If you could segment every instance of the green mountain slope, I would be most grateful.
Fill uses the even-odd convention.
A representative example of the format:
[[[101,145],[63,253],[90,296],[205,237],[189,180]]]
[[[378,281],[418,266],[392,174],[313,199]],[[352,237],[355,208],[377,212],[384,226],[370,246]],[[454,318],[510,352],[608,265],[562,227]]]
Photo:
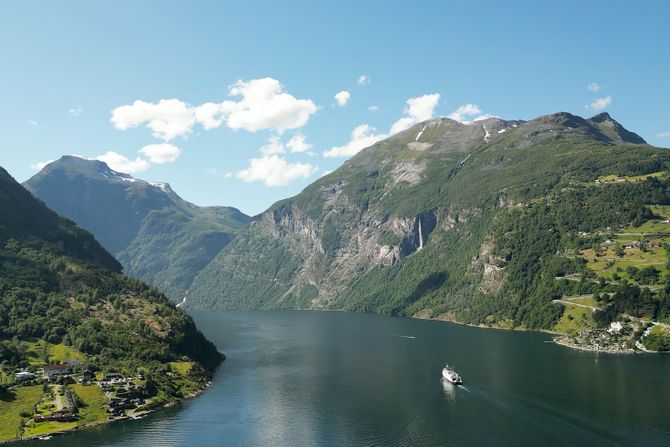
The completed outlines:
[[[183,200],[165,183],[152,184],[112,170],[103,162],[71,156],[66,156],[49,165],[25,183],[26,188],[50,207],[93,233],[106,249],[117,257],[123,265],[125,273],[157,287],[174,300],[180,300],[189,288],[194,277],[231,239],[234,234],[248,221],[248,217],[236,209],[227,207],[199,207]]]
[[[304,308],[339,309],[453,319],[470,323],[545,328],[554,326],[563,314],[562,306],[551,301],[565,294],[601,290],[589,278],[593,273],[578,252],[613,236],[615,230],[655,218],[648,205],[670,203],[666,172],[670,151],[652,147],[604,113],[587,120],[564,112],[527,121],[509,121],[493,118],[466,124],[447,119],[428,120],[363,150],[337,170],[315,182],[297,196],[277,203],[258,217],[197,276],[189,295],[189,306],[196,309]],[[642,176],[611,182],[598,180],[605,176]],[[560,281],[555,277],[576,274],[582,281]],[[662,306],[655,302],[656,314]]]
[[[0,168],[0,274],[0,412],[4,412],[21,394],[15,386],[14,373],[20,366],[39,374],[42,364],[75,359],[80,367],[103,372],[116,371],[128,376],[136,374],[141,368],[146,376],[152,376],[151,385],[142,381],[144,397],[158,404],[181,398],[186,394],[202,388],[222,358],[214,346],[198,331],[190,317],[169,303],[164,295],[140,282],[120,274],[120,266],[89,233],[53,212],[12,179],[6,171]],[[162,371],[172,362],[189,363],[191,372],[187,376],[165,375]]]
[[[64,342],[94,356],[103,364],[133,363],[161,359],[165,361],[187,355],[211,371],[221,360],[215,348],[198,332],[189,316],[170,305],[164,296],[136,280],[130,279],[120,274],[120,266],[89,233],[53,212],[12,179],[4,169],[0,168],[0,204],[4,212],[0,215],[0,283],[2,310],[0,314],[0,338],[6,339],[14,336],[43,338],[52,343]]]

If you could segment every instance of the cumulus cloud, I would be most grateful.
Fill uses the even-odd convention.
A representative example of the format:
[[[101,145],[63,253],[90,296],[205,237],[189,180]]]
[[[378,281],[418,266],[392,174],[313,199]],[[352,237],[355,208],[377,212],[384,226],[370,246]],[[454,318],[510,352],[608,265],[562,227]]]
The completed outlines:
[[[335,99],[337,104],[341,107],[345,106],[348,102],[350,98],[350,94],[347,90],[343,90],[334,95],[334,99]]]
[[[597,99],[586,107],[590,109],[596,111],[603,109],[610,105],[612,102],[612,97],[608,95],[608,96],[601,98]]]
[[[342,146],[337,146],[333,147],[329,150],[324,152],[322,156],[331,158],[336,157],[349,157],[354,155],[363,149],[387,137],[386,134],[375,134],[375,128],[367,124],[363,124],[354,128],[349,142]]]
[[[41,170],[49,164],[53,162],[55,160],[48,160],[46,161],[38,162],[30,166],[31,169],[39,171]]]
[[[361,86],[364,85],[369,84],[371,81],[370,77],[367,75],[363,74],[359,76],[357,80],[357,85]]]
[[[37,127],[39,125],[38,121],[34,120],[29,120],[28,123],[33,127]]]
[[[597,91],[601,90],[601,86],[597,83],[594,82],[587,85],[587,90],[594,93],[599,92]]]
[[[432,118],[434,110],[438,103],[441,95],[435,92],[434,94],[428,94],[418,97],[408,99],[406,103],[405,116],[401,118],[392,125],[390,132],[391,135],[407,129],[419,122]]]
[[[117,129],[124,130],[141,125],[146,125],[155,137],[168,141],[180,136],[185,136],[192,132],[195,125],[199,124],[206,130],[216,128],[224,124],[233,130],[242,129],[252,132],[269,129],[279,132],[304,126],[317,108],[314,102],[308,99],[298,99],[286,92],[284,86],[278,81],[270,77],[245,81],[240,81],[229,87],[229,95],[238,100],[226,100],[220,103],[210,102],[194,106],[177,99],[162,99],[155,104],[138,100],[129,105],[125,105],[115,108],[112,112],[111,122]]]
[[[448,115],[448,118],[461,122],[468,122],[467,117],[472,117],[478,115],[482,113],[479,107],[475,104],[468,103],[457,108],[455,111]]]
[[[114,151],[110,151],[93,158],[105,162],[110,168],[116,171],[133,174],[134,173],[143,171],[149,168],[150,164],[147,160],[138,157],[132,160]]]
[[[151,163],[162,164],[174,162],[181,154],[181,150],[177,147],[171,144],[164,143],[162,144],[153,144],[147,145],[140,149],[139,152],[147,157]]]
[[[178,136],[184,136],[192,132],[196,119],[193,107],[186,103],[177,99],[162,99],[157,103],[151,103],[139,100],[134,101],[133,104],[118,107],[112,111],[111,123],[118,129],[124,130],[144,124],[153,131],[152,136],[168,141]]]
[[[292,153],[300,153],[309,151],[314,145],[307,143],[305,135],[300,134],[296,134],[286,143],[282,143],[280,136],[272,136],[265,145],[260,148],[260,152],[265,155],[277,154],[289,152]]]
[[[368,111],[372,112],[374,113],[379,111],[379,106],[375,105],[371,105],[373,106],[368,107]]]
[[[656,134],[657,137],[661,138],[670,137],[670,131],[664,131],[666,132],[661,132]]]
[[[246,182],[261,181],[266,185],[273,187],[286,185],[299,178],[306,178],[312,175],[318,171],[318,167],[304,163],[290,163],[286,159],[275,154],[270,155],[264,155],[259,158],[251,158],[249,167],[236,173],[236,177]]]
[[[67,113],[72,116],[75,117],[79,117],[81,114],[83,110],[82,106],[81,105],[77,105],[73,107],[69,109],[68,109]]]

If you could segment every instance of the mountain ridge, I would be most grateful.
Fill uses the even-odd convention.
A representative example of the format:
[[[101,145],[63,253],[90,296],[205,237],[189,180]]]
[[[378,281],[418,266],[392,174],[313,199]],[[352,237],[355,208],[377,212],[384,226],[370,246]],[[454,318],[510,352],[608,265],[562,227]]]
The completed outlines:
[[[448,318],[477,324],[509,321],[514,325],[535,328],[549,328],[560,316],[556,306],[542,298],[540,291],[555,284],[539,282],[514,264],[517,260],[530,255],[538,265],[538,278],[563,256],[527,253],[538,241],[506,252],[507,236],[498,231],[502,224],[514,226],[514,217],[548,225],[535,211],[540,205],[580,216],[566,222],[559,240],[552,242],[555,252],[580,244],[578,232],[594,229],[593,214],[598,209],[612,227],[651,216],[646,204],[636,202],[646,196],[654,204],[667,193],[665,181],[605,185],[594,182],[602,176],[641,176],[667,170],[670,151],[653,147],[603,113],[587,119],[564,112],[541,116],[525,122],[490,118],[466,124],[441,118],[425,121],[360,151],[337,170],[315,181],[294,197],[278,201],[258,216],[196,276],[186,306],[192,309],[304,308],[349,310]],[[611,192],[618,189],[629,201],[615,201]],[[578,208],[580,202],[597,200],[590,208]],[[547,211],[558,222],[566,218]],[[602,211],[602,203],[608,203],[612,211]]]
[[[167,183],[146,181],[112,170],[105,162],[73,156],[66,156],[48,165],[24,184],[26,188],[52,208],[95,234],[98,239],[123,265],[126,273],[158,287],[175,301],[179,301],[188,289],[194,276],[232,237],[248,221],[248,217],[233,207],[199,207],[182,199]]]

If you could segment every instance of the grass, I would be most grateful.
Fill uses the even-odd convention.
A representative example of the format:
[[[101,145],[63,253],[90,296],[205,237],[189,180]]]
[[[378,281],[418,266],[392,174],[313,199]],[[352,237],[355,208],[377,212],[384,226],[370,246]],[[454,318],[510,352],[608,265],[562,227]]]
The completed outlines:
[[[610,175],[602,176],[598,177],[598,180],[605,183],[615,182],[619,179],[622,178],[626,180],[626,182],[640,182],[645,180],[649,177],[659,178],[663,178],[667,176],[667,172],[661,171],[644,175],[632,176],[624,176]]]
[[[561,303],[565,308],[564,312],[560,320],[556,324],[553,329],[557,332],[573,335],[588,329],[596,327],[592,317],[592,310],[587,308]]]
[[[33,340],[25,342],[25,344],[29,359],[29,363],[33,366],[38,366],[45,363],[45,345],[48,358],[48,363],[61,363],[67,360],[76,360],[80,362],[86,361],[85,355],[79,351],[63,344],[52,344],[40,339],[33,339]]]
[[[76,394],[82,402],[78,410],[79,420],[71,422],[43,422],[35,424],[31,422],[26,428],[24,436],[39,436],[71,429],[75,427],[99,422],[103,422],[108,419],[107,412],[107,399],[105,395],[99,387],[94,385],[89,385],[75,384],[70,386],[70,390]]]
[[[602,250],[601,256],[596,256],[594,249],[586,249],[581,251],[581,255],[587,262],[587,267],[595,272],[599,277],[603,277],[609,280],[613,280],[612,276],[616,273],[619,277],[632,283],[636,283],[625,271],[627,267],[633,266],[639,269],[650,266],[655,267],[660,273],[661,277],[667,273],[666,262],[667,264],[667,256],[664,248],[658,247],[650,247],[647,252],[643,252],[639,247],[626,248],[622,257],[617,256],[613,246],[609,246]]]
[[[31,437],[38,436],[47,435],[51,433],[60,432],[71,429],[77,426],[79,422],[58,422],[51,421],[47,422],[42,422],[36,424],[32,422],[27,426],[24,433],[24,437]]]
[[[186,376],[190,371],[193,365],[193,362],[169,362],[170,367],[172,371],[176,372],[183,376]]]
[[[107,420],[107,407],[108,401],[106,396],[102,390],[96,385],[91,385],[75,384],[70,386],[70,390],[76,394],[84,403],[79,409],[80,420],[78,425],[83,425]]]
[[[0,441],[16,439],[20,434],[24,420],[19,414],[23,412],[33,413],[34,405],[42,399],[42,387],[38,385],[34,386],[20,387],[11,390],[0,396]]]
[[[593,295],[580,295],[576,296],[567,296],[562,299],[569,301],[576,303],[590,306],[595,307],[599,307],[599,305],[593,297]]]

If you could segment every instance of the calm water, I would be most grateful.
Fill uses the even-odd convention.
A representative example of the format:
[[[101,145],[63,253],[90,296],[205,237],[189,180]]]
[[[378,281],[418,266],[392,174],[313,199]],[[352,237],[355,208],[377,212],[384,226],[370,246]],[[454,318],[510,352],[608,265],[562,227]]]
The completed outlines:
[[[670,445],[670,356],[653,355],[621,356],[579,352],[548,343],[548,335],[478,329],[448,323],[356,314],[308,312],[231,312],[193,315],[201,328],[228,356],[210,389],[199,398],[139,421],[125,422],[25,445],[54,446],[158,446],[239,445],[243,446],[364,445],[398,446],[424,445]],[[464,388],[443,384],[440,378],[442,363],[448,359],[466,380]]]

